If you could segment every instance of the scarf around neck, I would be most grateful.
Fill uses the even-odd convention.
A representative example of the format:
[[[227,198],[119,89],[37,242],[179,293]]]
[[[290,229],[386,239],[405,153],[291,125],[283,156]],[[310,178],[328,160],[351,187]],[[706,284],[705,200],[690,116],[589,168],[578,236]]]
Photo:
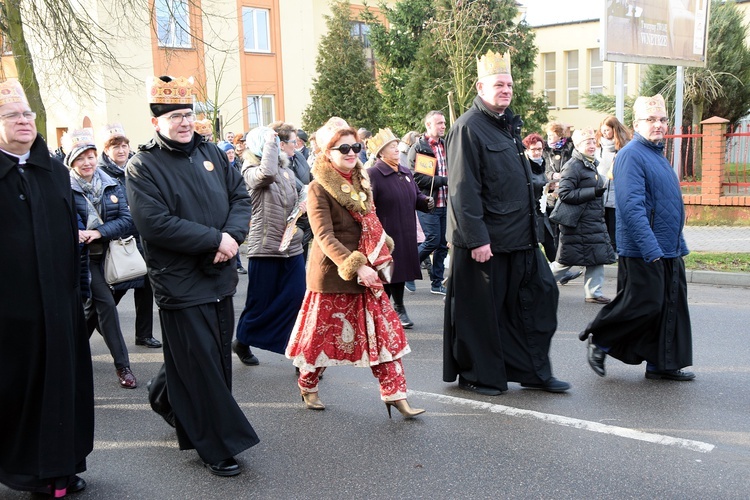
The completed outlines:
[[[80,187],[87,202],[87,219],[84,224],[88,230],[95,229],[103,224],[101,216],[101,202],[104,188],[99,170],[95,171],[91,181],[87,181],[78,174],[75,169],[71,169],[70,174]]]

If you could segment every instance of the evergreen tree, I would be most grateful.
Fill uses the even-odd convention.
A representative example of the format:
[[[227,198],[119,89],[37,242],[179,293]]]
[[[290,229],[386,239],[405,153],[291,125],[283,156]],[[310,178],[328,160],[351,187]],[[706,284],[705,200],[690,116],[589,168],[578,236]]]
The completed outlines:
[[[514,0],[403,0],[392,8],[382,6],[391,27],[389,31],[371,16],[368,21],[372,26],[372,44],[378,60],[387,121],[400,131],[419,129],[422,116],[431,109],[440,109],[449,117],[449,100],[454,107],[456,117],[468,109],[475,95],[476,59],[490,49],[504,53],[510,51],[514,84],[514,97],[511,108],[525,119],[527,130],[539,130],[547,120],[547,106],[544,99],[529,92],[533,85],[533,73],[537,51],[533,33],[527,23],[516,24],[517,8]]]
[[[315,130],[321,126],[332,116],[339,116],[355,127],[364,127],[377,130],[381,123],[381,113],[382,99],[377,89],[373,72],[367,65],[362,42],[351,35],[351,17],[350,2],[337,0],[331,4],[332,16],[326,16],[327,33],[321,40],[316,61],[316,69],[318,76],[313,82],[313,86],[310,94],[311,102],[303,114],[303,129],[308,130]]]

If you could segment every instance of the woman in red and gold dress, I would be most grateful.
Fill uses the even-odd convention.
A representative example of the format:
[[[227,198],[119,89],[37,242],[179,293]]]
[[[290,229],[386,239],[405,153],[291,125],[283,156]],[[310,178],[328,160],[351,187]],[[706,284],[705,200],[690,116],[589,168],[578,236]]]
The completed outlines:
[[[370,368],[379,381],[381,395],[390,415],[393,405],[407,418],[413,418],[425,410],[411,408],[406,399],[406,383],[401,358],[410,351],[400,320],[383,289],[383,283],[388,281],[392,265],[392,241],[385,233],[375,213],[369,181],[357,156],[363,145],[357,143],[356,132],[343,119],[334,117],[315,133],[321,150],[312,169],[314,177],[308,188],[307,211],[314,236],[306,278],[307,292],[285,354],[300,371],[298,382],[305,405],[310,409],[321,410],[325,408],[318,396],[319,375],[328,366],[352,365]]]

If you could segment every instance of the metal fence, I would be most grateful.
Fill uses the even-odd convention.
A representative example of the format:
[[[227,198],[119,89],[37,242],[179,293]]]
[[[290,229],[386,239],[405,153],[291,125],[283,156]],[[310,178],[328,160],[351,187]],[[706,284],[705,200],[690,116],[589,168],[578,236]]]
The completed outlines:
[[[750,169],[750,122],[741,122],[734,126],[730,126],[726,135],[726,151],[724,169],[724,176],[722,186],[725,195],[746,195],[750,194],[750,183],[748,174]]]

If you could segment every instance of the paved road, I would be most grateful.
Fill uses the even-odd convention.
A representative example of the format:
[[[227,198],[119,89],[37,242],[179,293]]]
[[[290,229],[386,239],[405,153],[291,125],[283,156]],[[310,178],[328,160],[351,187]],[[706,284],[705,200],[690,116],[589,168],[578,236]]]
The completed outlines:
[[[90,486],[76,499],[394,498],[746,498],[750,489],[750,415],[750,289],[696,285],[690,287],[697,381],[682,383],[644,380],[644,368],[609,362],[607,378],[596,377],[586,364],[584,344],[575,337],[600,307],[584,303],[580,280],[561,288],[558,332],[553,341],[552,356],[556,375],[574,384],[570,394],[556,395],[513,387],[500,397],[480,397],[441,381],[442,299],[427,293],[424,280],[406,301],[416,328],[407,332],[414,352],[404,359],[413,405],[429,410],[418,420],[389,419],[378,395],[376,382],[368,370],[349,368],[328,369],[320,393],[328,408],[321,413],[302,409],[291,364],[279,355],[258,350],[262,365],[248,368],[234,360],[234,394],[261,437],[261,443],[238,457],[245,469],[237,478],[216,478],[204,469],[194,451],[178,451],[172,429],[148,409],[145,384],[161,365],[161,351],[132,346],[131,360],[142,387],[131,391],[118,388],[112,362],[100,337],[93,338],[96,409],[96,444],[84,476]],[[133,319],[132,300],[127,296],[120,307],[124,328],[132,344]],[[0,487],[0,499],[30,498]],[[247,279],[242,278],[236,303],[239,314]],[[615,280],[607,279],[605,293],[614,294]]]
[[[706,226],[685,226],[684,234],[688,247],[691,251],[734,252],[746,253],[750,252],[750,227]]]

